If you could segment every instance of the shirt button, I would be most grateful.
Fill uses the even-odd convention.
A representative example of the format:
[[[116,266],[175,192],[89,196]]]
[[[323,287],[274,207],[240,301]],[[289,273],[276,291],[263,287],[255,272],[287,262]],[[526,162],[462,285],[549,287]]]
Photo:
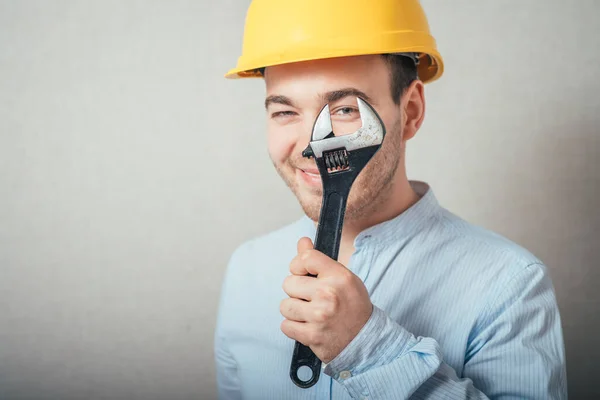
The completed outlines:
[[[351,378],[351,372],[346,370],[341,372],[340,371],[339,377],[344,380],[349,378],[350,376]]]

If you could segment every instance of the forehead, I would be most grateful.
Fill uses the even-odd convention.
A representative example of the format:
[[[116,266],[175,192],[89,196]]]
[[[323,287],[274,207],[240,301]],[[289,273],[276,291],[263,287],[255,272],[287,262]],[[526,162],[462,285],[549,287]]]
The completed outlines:
[[[293,95],[293,92],[303,93],[307,92],[320,93],[345,87],[359,87],[365,91],[378,90],[388,84],[390,79],[388,67],[382,57],[377,55],[345,57],[300,62],[268,67],[265,72],[265,81],[267,94],[280,94]],[[283,91],[292,93],[277,93]]]

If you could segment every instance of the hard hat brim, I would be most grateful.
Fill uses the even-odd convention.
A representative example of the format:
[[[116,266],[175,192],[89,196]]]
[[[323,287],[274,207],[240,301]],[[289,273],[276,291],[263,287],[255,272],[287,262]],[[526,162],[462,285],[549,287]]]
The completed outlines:
[[[230,70],[224,75],[225,78],[230,79],[255,78],[262,78],[263,76],[260,70],[267,67],[293,63],[318,60],[332,58],[358,56],[376,54],[390,54],[377,52],[372,53],[364,52],[357,54],[347,54],[335,56],[309,57],[295,59],[277,62],[270,62],[258,64],[246,67],[237,67]],[[426,83],[430,83],[440,78],[444,71],[444,65],[440,54],[432,54],[430,50],[428,54],[420,53],[419,58],[418,73],[419,79]]]

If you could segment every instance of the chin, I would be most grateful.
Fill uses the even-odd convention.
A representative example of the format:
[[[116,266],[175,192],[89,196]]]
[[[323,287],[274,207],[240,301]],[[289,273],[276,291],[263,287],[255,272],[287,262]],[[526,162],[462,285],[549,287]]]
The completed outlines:
[[[307,217],[308,217],[314,221],[318,221],[320,213],[322,201],[321,195],[311,194],[306,194],[296,195],[296,196],[300,205]]]

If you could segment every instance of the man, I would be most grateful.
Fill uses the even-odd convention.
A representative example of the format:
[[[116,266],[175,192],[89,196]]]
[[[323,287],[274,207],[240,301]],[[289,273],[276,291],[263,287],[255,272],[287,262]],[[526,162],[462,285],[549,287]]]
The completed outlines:
[[[426,18],[417,0],[384,0],[372,1],[308,0],[299,1],[255,0],[250,7],[246,22],[243,56],[229,77],[263,76],[267,90],[268,150],[275,168],[299,201],[306,216],[278,230],[240,245],[231,258],[223,285],[215,341],[218,387],[221,399],[401,399],[410,398],[444,399],[489,398],[566,399],[566,374],[560,318],[551,281],[544,263],[526,250],[496,234],[470,224],[440,206],[427,182],[408,181],[405,165],[405,143],[417,134],[425,115],[424,84],[442,76],[443,62],[429,33]],[[351,132],[360,126],[356,97],[366,100],[379,113],[387,131],[382,147],[358,177],[349,196],[338,261],[312,249],[323,189],[316,163],[301,154],[309,142],[314,121],[322,107],[329,103],[335,132]],[[316,385],[303,389],[293,383],[289,375],[295,340],[309,346],[324,364]]]

